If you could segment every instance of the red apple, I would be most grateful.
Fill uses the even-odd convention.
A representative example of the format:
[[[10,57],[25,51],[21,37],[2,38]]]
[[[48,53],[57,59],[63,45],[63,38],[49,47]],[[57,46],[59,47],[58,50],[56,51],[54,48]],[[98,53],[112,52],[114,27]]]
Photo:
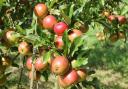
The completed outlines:
[[[20,54],[24,55],[28,55],[30,52],[30,47],[31,49],[30,45],[26,42],[24,41],[20,43],[18,47],[18,50]]]
[[[62,36],[56,36],[55,40],[55,44],[58,49],[62,49],[62,48],[64,45],[62,38]]]
[[[75,38],[81,36],[82,34],[82,32],[80,30],[74,29],[70,32],[69,33],[69,39],[72,43],[73,42]]]
[[[62,36],[65,30],[68,30],[68,25],[67,24],[63,22],[60,22],[54,25],[54,30],[55,34],[60,35],[58,36]]]
[[[79,77],[79,81],[83,81],[86,80],[87,74],[86,70],[84,69],[81,69],[77,70],[77,73]]]
[[[63,81],[69,86],[78,82],[79,78],[79,77],[76,70],[72,69],[71,71],[63,76]]]
[[[60,75],[64,75],[69,69],[70,64],[69,63],[68,59],[63,56],[59,56],[55,57],[52,61],[51,66],[51,71],[56,74]]]
[[[111,22],[116,20],[118,18],[114,15],[109,15],[108,18],[109,21]]]
[[[36,70],[38,71],[45,70],[46,69],[48,64],[41,59],[41,57],[40,57],[36,59],[35,64],[36,65],[34,65]]]
[[[47,6],[43,3],[38,3],[36,6],[35,4],[34,11],[37,17],[42,18],[43,18],[48,14],[48,10]]]
[[[117,16],[119,23],[122,24],[126,23],[127,20],[125,16]]]
[[[26,62],[26,66],[28,70],[31,70],[32,68],[32,57],[29,57]]]
[[[66,88],[70,85],[67,85],[64,81],[62,76],[58,76],[58,82],[61,87]]]
[[[43,20],[41,20],[42,27],[46,29],[51,29],[52,30],[54,26],[57,22],[57,21],[56,17],[52,15],[50,15],[46,16]]]

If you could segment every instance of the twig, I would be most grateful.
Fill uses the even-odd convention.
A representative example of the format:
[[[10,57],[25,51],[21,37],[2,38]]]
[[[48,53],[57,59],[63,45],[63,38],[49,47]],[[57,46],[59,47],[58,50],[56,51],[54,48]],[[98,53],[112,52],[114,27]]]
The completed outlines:
[[[30,81],[30,89],[33,89],[33,85],[34,75],[34,66],[32,62],[32,77]]]
[[[19,81],[18,82],[17,89],[20,89],[20,85],[22,77],[23,71],[23,65],[24,67],[23,62],[23,56],[21,55],[20,59],[20,63],[22,63],[21,66],[22,67],[18,69],[21,69],[20,74]]]

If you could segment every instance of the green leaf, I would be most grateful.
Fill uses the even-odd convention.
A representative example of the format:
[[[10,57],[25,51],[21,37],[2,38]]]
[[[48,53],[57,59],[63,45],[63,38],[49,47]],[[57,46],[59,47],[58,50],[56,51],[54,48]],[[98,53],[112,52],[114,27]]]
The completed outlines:
[[[75,38],[71,46],[70,50],[70,54],[68,54],[72,57],[73,57],[75,52],[78,51],[78,48],[83,45],[84,41],[84,38],[80,36],[80,37]]]
[[[25,30],[22,28],[20,27],[22,26],[16,25],[17,32],[22,33],[20,34],[25,34]]]
[[[0,6],[2,6],[6,0],[0,0]]]
[[[88,62],[88,58],[79,58],[76,60],[72,61],[72,67],[74,68],[78,68],[82,66],[85,66]]]
[[[31,42],[35,43],[36,42],[40,40],[39,36],[30,34],[30,35],[25,36],[25,38]]]
[[[64,51],[64,55],[67,56],[69,52],[70,46],[71,45],[70,41],[68,37],[68,31],[65,31],[63,35],[63,39],[62,37],[64,45],[63,47]]]
[[[76,5],[72,4],[70,8],[69,15],[70,20],[71,19],[73,15],[74,10],[74,6]]]
[[[44,76],[46,82],[47,80],[48,82],[48,79],[50,75],[49,71],[45,71],[41,74]]]
[[[46,52],[43,56],[43,60],[46,62],[47,62],[52,59],[51,58],[52,51],[50,51]]]
[[[62,10],[61,13],[61,14],[64,19],[64,21],[68,24],[72,23],[71,22],[70,16],[69,18]]]

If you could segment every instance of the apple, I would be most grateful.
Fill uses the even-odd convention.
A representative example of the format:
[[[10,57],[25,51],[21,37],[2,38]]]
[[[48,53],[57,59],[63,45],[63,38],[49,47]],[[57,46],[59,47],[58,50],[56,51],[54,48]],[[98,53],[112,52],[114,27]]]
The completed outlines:
[[[35,5],[34,10],[35,15],[40,18],[45,18],[43,17],[47,16],[48,12],[48,7],[43,3],[37,3],[39,4]]]
[[[50,15],[46,16],[43,20],[40,20],[41,22],[42,27],[46,29],[51,29],[52,31],[54,26],[57,22],[57,21],[56,17],[52,15]]]
[[[52,61],[51,66],[51,71],[56,74],[59,75],[63,75],[68,71],[70,66],[69,62],[67,58],[63,56],[59,56],[55,57]]]
[[[41,59],[41,57],[38,57],[36,60],[34,65],[36,70],[38,71],[45,70],[46,69],[48,64]]]
[[[73,42],[75,38],[81,36],[82,34],[82,32],[80,30],[74,29],[69,32],[69,36],[68,36],[70,41]]]
[[[86,70],[84,69],[81,69],[77,70],[77,73],[79,77],[79,81],[83,81],[86,80],[87,74]]]
[[[62,36],[66,29],[67,31],[68,29],[68,25],[67,24],[63,22],[60,22],[54,25],[54,31],[56,35]]]
[[[18,47],[18,50],[20,54],[24,55],[28,55],[30,52],[31,48],[29,44],[26,42],[24,41],[20,43]]]
[[[55,44],[58,49],[62,49],[64,45],[62,38],[62,36],[56,36],[55,39]]]

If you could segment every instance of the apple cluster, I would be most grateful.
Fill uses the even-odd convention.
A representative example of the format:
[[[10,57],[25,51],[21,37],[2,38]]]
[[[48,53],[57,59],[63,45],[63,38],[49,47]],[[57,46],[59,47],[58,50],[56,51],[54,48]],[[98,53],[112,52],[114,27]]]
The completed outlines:
[[[56,46],[58,49],[62,49],[62,48],[64,44],[62,40],[62,37],[64,32],[69,29],[68,23],[67,25],[66,23],[62,21],[58,22],[57,18],[53,15],[50,15],[48,14],[49,10],[48,12],[48,7],[43,3],[38,3],[34,8],[35,15],[38,17],[38,22],[40,26],[44,29],[47,29],[55,33],[55,42]],[[88,30],[88,25],[84,25],[84,24],[80,22],[76,22],[74,25],[77,27],[79,27],[79,31],[78,29],[73,29],[70,31],[69,32],[69,39],[72,43],[73,41],[76,37],[81,36],[83,32],[87,32]]]
[[[29,77],[31,80],[32,76],[32,63],[35,69],[34,80],[39,80],[41,75],[41,72],[47,70],[45,69],[50,69],[51,73],[57,75],[58,81],[60,86],[65,88],[80,82],[86,80],[87,73],[86,69],[82,68],[78,69],[73,68],[72,65],[72,64],[67,57],[58,55],[54,55],[54,57],[50,57],[52,58],[47,62],[44,61],[43,57],[36,57],[33,61],[32,57],[30,57],[27,59],[26,66],[29,71],[30,69]],[[42,28],[47,29],[54,32],[55,36],[55,44],[57,48],[58,49],[62,49],[62,48],[64,44],[62,39],[63,35],[66,30],[68,31],[69,27],[66,23],[62,21],[60,22],[59,23],[54,15],[49,15],[48,12],[48,7],[43,3],[38,3],[34,8],[34,12],[37,17],[39,24]],[[73,42],[75,38],[81,36],[83,33],[84,32],[75,28],[70,31],[69,30],[68,36],[70,41]],[[23,44],[27,45],[25,47],[29,47],[27,43],[22,42],[19,46],[21,46],[18,49],[21,54],[25,54],[29,52],[28,48],[26,49],[28,50],[23,50],[22,47],[23,47],[22,44]],[[84,26],[80,25],[81,29],[85,29]],[[78,24],[82,24],[80,23],[75,23]]]

